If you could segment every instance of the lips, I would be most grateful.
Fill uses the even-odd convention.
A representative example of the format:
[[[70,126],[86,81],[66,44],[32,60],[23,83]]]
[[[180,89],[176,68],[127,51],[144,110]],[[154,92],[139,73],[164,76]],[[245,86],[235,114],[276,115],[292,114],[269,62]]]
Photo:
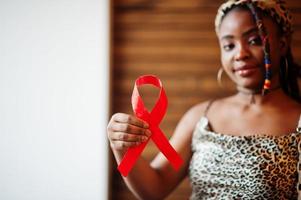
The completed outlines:
[[[259,70],[259,67],[252,65],[243,65],[245,66],[241,66],[234,68],[234,72],[241,76],[246,77],[251,75],[258,70]]]

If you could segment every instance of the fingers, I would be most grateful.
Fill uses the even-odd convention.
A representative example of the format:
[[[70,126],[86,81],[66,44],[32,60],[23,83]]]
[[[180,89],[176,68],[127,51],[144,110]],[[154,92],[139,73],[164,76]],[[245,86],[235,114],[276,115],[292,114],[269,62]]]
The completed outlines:
[[[108,125],[107,130],[109,140],[112,148],[120,150],[124,150],[130,147],[136,146],[148,140],[148,139],[151,135],[151,133],[149,129],[148,130],[149,125],[145,122],[137,117],[122,113],[118,113],[113,115]]]
[[[112,123],[110,127],[111,130],[117,132],[121,132],[133,134],[138,135],[147,135],[146,131],[149,129],[143,128],[129,124],[125,123]]]
[[[116,142],[111,142],[110,145],[112,149],[113,147],[113,149],[122,151],[127,149],[131,147],[137,146],[142,143],[138,142],[130,142],[118,141],[114,141]]]
[[[134,142],[144,142],[148,140],[148,137],[145,135],[141,135],[131,134],[123,132],[115,132],[115,133],[111,135],[111,140],[117,141]]]
[[[122,123],[126,123],[139,127],[143,128],[147,128],[149,127],[148,123],[138,118],[137,117],[122,113],[117,113],[112,116],[112,120],[114,120],[116,122]]]

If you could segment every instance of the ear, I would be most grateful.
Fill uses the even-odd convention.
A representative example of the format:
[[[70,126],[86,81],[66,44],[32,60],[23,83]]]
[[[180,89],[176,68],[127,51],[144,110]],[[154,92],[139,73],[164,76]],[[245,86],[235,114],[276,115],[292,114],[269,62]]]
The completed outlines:
[[[290,38],[287,36],[281,36],[280,39],[280,48],[281,56],[286,56],[288,50],[290,45],[289,46],[290,42]]]

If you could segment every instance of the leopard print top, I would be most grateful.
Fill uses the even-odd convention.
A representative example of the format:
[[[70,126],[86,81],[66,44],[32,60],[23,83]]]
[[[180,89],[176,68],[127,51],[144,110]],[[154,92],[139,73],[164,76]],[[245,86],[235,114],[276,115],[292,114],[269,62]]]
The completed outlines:
[[[189,176],[192,187],[192,191],[191,200],[199,199],[204,199],[208,200],[213,199],[267,199],[288,200],[297,199],[297,192],[298,174],[297,170],[298,156],[298,144],[301,139],[301,133],[293,133],[283,136],[234,136],[211,132],[208,120],[204,115],[197,124],[192,140],[192,150],[193,154],[189,169]]]

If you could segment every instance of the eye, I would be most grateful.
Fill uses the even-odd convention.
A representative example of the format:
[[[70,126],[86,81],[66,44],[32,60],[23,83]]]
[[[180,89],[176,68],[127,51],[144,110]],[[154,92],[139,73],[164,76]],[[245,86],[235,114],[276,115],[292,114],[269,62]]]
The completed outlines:
[[[252,45],[259,45],[257,46],[262,45],[262,42],[260,37],[258,36],[259,37],[254,37],[249,40],[249,44]]]
[[[227,44],[223,45],[223,48],[225,51],[229,51],[233,49],[234,48],[234,44],[232,43]]]

